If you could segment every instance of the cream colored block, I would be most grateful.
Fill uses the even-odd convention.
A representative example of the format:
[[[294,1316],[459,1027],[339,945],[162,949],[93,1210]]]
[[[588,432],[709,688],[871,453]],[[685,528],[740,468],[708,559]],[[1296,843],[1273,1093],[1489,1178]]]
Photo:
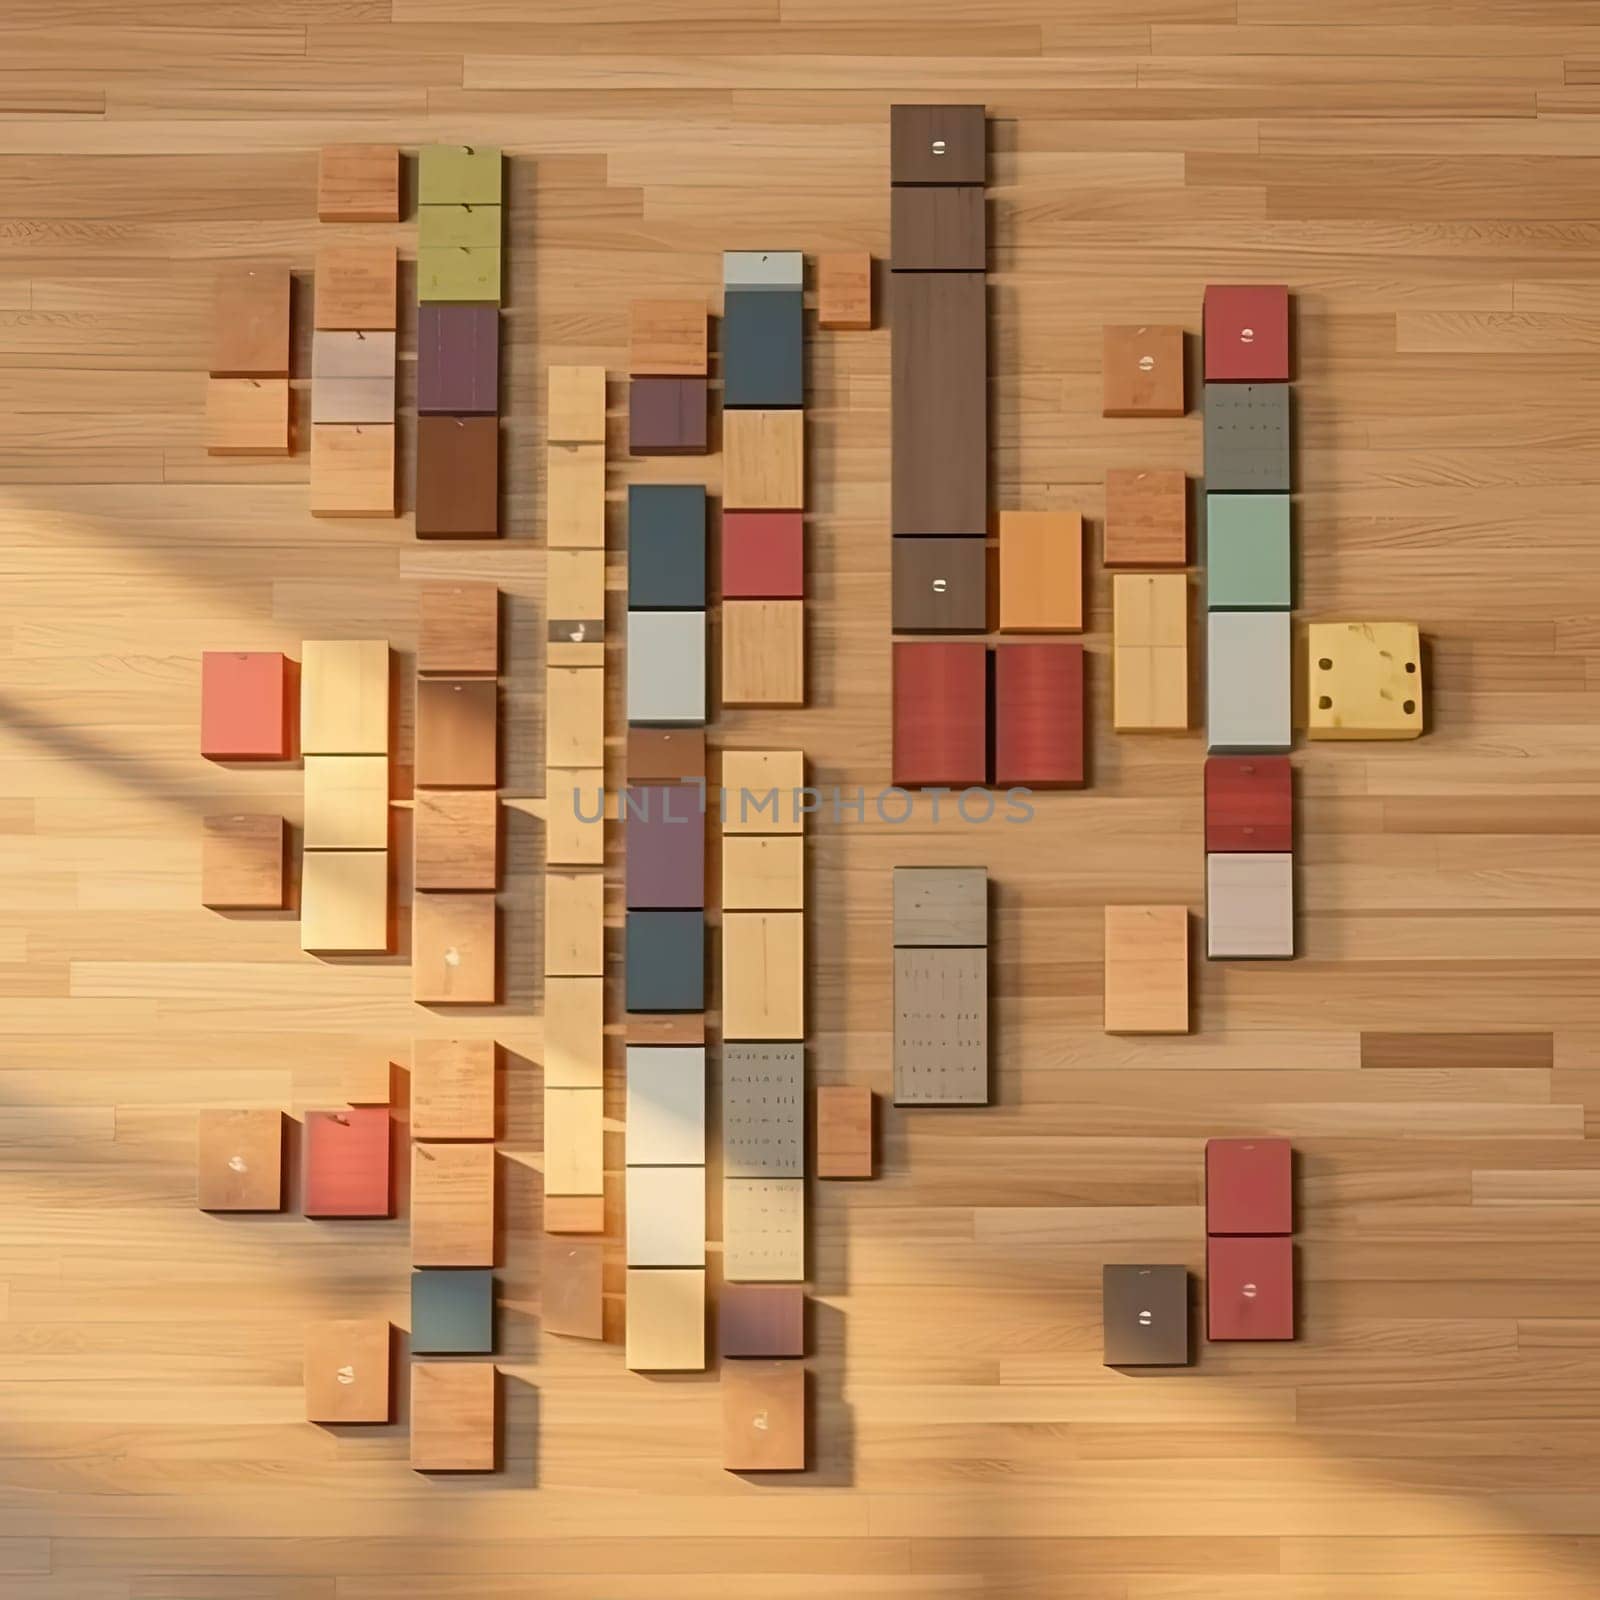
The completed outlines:
[[[322,850],[305,852],[302,862],[301,903],[301,948],[307,952],[384,953],[390,949],[389,887],[388,880],[389,853],[385,850]]]
[[[706,1174],[704,1166],[663,1166],[659,1167],[628,1167],[626,1175],[626,1257],[628,1267],[679,1267],[705,1264]]]
[[[1114,642],[1118,648],[1134,646],[1185,648],[1188,636],[1188,582],[1184,572],[1171,573],[1118,573],[1113,578]]]
[[[390,657],[388,640],[305,640],[301,668],[301,747],[304,754],[356,755],[389,753],[389,703]]]
[[[804,837],[793,834],[771,836],[725,835],[722,846],[722,905],[725,910],[804,910]]]
[[[389,842],[389,764],[386,755],[343,756],[310,755],[304,761],[305,803],[304,848],[308,850],[335,849],[386,849]]]
[[[1308,692],[1307,735],[1314,740],[1395,740],[1419,738],[1425,727],[1420,633],[1417,624],[1405,622],[1338,622],[1311,624],[1308,629]]]
[[[549,872],[545,879],[545,976],[604,977],[604,879],[602,873]]]
[[[602,978],[557,977],[546,980],[544,999],[544,1087],[549,1088],[603,1088],[604,1078],[604,982]]]
[[[626,1281],[626,1367],[635,1371],[664,1370],[699,1371],[705,1368],[706,1274],[702,1268],[628,1270]]]
[[[778,1041],[805,1036],[804,917],[798,912],[737,912],[724,915],[721,934],[723,1038]]]
[[[544,1192],[548,1195],[601,1195],[604,1187],[603,1089],[547,1087],[544,1092]]]
[[[605,674],[601,667],[548,668],[546,673],[546,767],[554,769],[599,768],[604,767],[605,713]]]
[[[723,833],[762,834],[802,833],[805,815],[799,809],[805,784],[805,760],[803,751],[772,751],[724,750],[722,757],[722,829]]]

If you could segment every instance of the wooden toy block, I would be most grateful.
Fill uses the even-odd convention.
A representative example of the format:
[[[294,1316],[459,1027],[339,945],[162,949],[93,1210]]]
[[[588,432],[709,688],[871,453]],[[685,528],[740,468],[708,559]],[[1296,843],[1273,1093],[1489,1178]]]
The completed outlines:
[[[1295,1337],[1293,1243],[1289,1237],[1223,1237],[1207,1239],[1207,1337],[1211,1340],[1291,1340]]]
[[[503,196],[503,162],[501,149],[486,146],[434,145],[421,148],[418,160],[418,201],[420,205],[501,205]]]
[[[1160,1265],[1105,1264],[1102,1271],[1103,1364],[1109,1367],[1189,1365],[1188,1272],[1182,1264]]]
[[[497,1463],[497,1374],[493,1363],[472,1361],[431,1362],[412,1361],[411,1378],[409,1465],[417,1472],[493,1472]]]
[[[1208,757],[1204,771],[1205,847],[1208,852],[1264,852],[1287,853],[1293,850],[1293,810],[1291,765],[1288,756]]]
[[[1287,750],[1291,741],[1291,665],[1290,618],[1287,611],[1263,612],[1211,611],[1207,619],[1207,744],[1212,751]]]
[[[373,330],[316,330],[312,340],[312,367],[314,384],[329,380],[393,380],[396,368],[397,337],[395,331]]]
[[[421,1004],[495,1003],[497,995],[497,914],[494,894],[416,892],[412,909],[412,999]]]
[[[631,909],[703,908],[706,902],[704,855],[705,818],[699,793],[684,784],[654,786],[630,785],[620,799],[619,807],[624,824],[625,885],[626,905]]]
[[[892,184],[983,184],[986,176],[986,112],[982,105],[907,105],[891,106],[890,136],[890,171]]]
[[[1107,470],[1105,481],[1104,563],[1111,567],[1184,566],[1188,557],[1187,477],[1182,469],[1149,470],[1116,468]]]
[[[900,787],[943,785],[954,787],[981,786],[986,782],[988,765],[988,682],[987,649],[982,642],[902,642],[893,643],[893,782]]]
[[[1253,958],[1260,959],[1289,959],[1294,955],[1294,917],[1293,856],[1285,852],[1220,852],[1207,854],[1207,955],[1209,959]]]
[[[1000,645],[994,653],[995,783],[1002,786],[1020,785],[1035,788],[1075,787],[1084,783],[1084,648],[1077,643],[1035,641]]]
[[[1053,513],[1006,511],[999,513],[999,626],[1004,632],[1050,632],[1079,631],[1083,625],[1083,561],[1082,518],[1077,512]]]
[[[384,1319],[314,1321],[306,1327],[303,1371],[306,1421],[315,1423],[336,1424],[387,1423],[391,1417],[390,1324]]]
[[[472,788],[496,786],[498,770],[498,681],[492,678],[419,677],[415,680],[416,702],[415,782],[418,787]]]
[[[721,1119],[723,1172],[727,1177],[802,1177],[805,1169],[805,1060],[803,1044],[725,1044],[721,1057]]]
[[[450,1143],[413,1142],[411,1174],[411,1249],[413,1266],[492,1267],[495,1250],[495,1146],[488,1142]]]
[[[903,867],[892,869],[893,916],[893,943],[899,947],[933,946],[980,947],[988,944],[988,873],[985,867]]]
[[[1261,1235],[1288,1234],[1293,1231],[1292,1179],[1292,1148],[1286,1139],[1209,1139],[1205,1146],[1206,1228],[1208,1235]]]
[[[604,768],[605,711],[604,706],[605,675],[602,667],[549,667],[546,676],[546,765],[551,768]]]
[[[727,411],[723,416],[724,507],[734,510],[798,510],[804,508],[804,412],[800,409]]]
[[[319,156],[317,199],[318,219],[323,222],[398,222],[401,216],[399,150],[395,145],[371,144],[347,144],[322,147]]]
[[[312,850],[303,854],[301,889],[301,949],[321,953],[388,953],[391,940],[389,905],[388,858],[387,850]]]
[[[704,1013],[664,1013],[659,1015],[631,1014],[624,1018],[624,1036],[627,1044],[666,1046],[700,1044],[707,1042]]]
[[[599,1340],[603,1337],[603,1280],[604,1246],[601,1240],[575,1240],[546,1236],[542,1242],[539,1318],[544,1333]]]
[[[1180,417],[1185,414],[1184,333],[1179,325],[1105,326],[1103,334],[1103,415],[1107,417]]]
[[[805,1178],[787,1178],[727,1178],[723,1185],[723,1268],[726,1281],[796,1282],[805,1278]]]
[[[387,754],[389,746],[389,687],[390,657],[387,639],[367,640],[309,640],[304,642],[301,678],[301,742],[305,754]]]
[[[721,903],[725,910],[804,910],[804,840],[798,835],[764,837],[729,834],[722,841]]]
[[[629,1046],[626,1055],[627,1118],[625,1153],[628,1166],[704,1166],[706,1154],[706,1051],[704,1046]]]
[[[595,549],[546,551],[547,616],[546,658],[550,666],[602,666],[604,662],[605,616],[605,552]]]
[[[606,369],[602,366],[551,366],[547,372],[547,438],[549,443],[606,443]]]
[[[392,375],[382,379],[343,378],[314,380],[311,393],[312,424],[391,424],[395,416],[396,381]]]
[[[393,1101],[393,1063],[384,1056],[373,1054],[353,1058],[346,1066],[342,1074],[342,1084],[345,1101],[352,1106],[373,1105],[390,1105]]]
[[[496,416],[458,416],[424,415],[417,418],[417,455],[415,497],[415,530],[418,537],[496,537],[499,530],[499,422]]]
[[[627,735],[626,758],[627,777],[630,782],[687,782],[703,779],[706,774],[704,729],[684,728],[678,729],[630,728]]]
[[[1291,416],[1290,393],[1288,384],[1207,384],[1205,394],[1204,437],[1205,486],[1208,493],[1289,493],[1291,489]]]
[[[1116,1034],[1184,1034],[1190,1032],[1188,967],[1189,955],[1188,911],[1184,906],[1109,905],[1104,910],[1104,1031]]]
[[[702,378],[633,377],[629,386],[629,454],[639,457],[661,455],[698,455],[707,453],[708,379]]]
[[[207,383],[206,406],[207,453],[213,455],[286,455],[290,453],[290,391],[287,379],[265,378],[210,378]]]
[[[868,251],[823,253],[817,260],[818,327],[833,331],[867,331],[873,327],[872,258]]]
[[[197,1135],[197,1207],[204,1211],[275,1211],[282,1210],[283,1114],[277,1109],[209,1109],[199,1112]]]
[[[724,1039],[778,1040],[803,1038],[805,1030],[804,916],[794,912],[725,913],[722,928],[722,1010]]]
[[[201,904],[212,909],[281,909],[285,902],[285,852],[286,836],[284,819],[276,815],[231,814],[204,818],[201,877]]]
[[[988,1103],[988,953],[985,948],[896,948],[894,958],[894,1100],[897,1105],[979,1105]]]
[[[496,674],[499,664],[499,589],[494,583],[429,581],[420,585],[417,666],[418,672],[453,675]]]
[[[547,451],[546,515],[547,543],[550,548],[605,548],[605,449],[603,444],[552,444]]]
[[[1120,731],[1167,731],[1189,727],[1187,630],[1188,626],[1188,586],[1185,574],[1117,574],[1113,578],[1114,622],[1113,684],[1114,726]]]
[[[630,309],[629,372],[636,376],[705,376],[708,370],[708,320],[706,306],[699,300],[634,300]]]
[[[414,1140],[493,1140],[496,1135],[496,1044],[491,1038],[418,1039],[414,1041],[411,1083],[411,1135]]]
[[[797,707],[805,703],[804,603],[799,600],[725,600],[722,609],[722,703],[726,706],[758,706]]]
[[[387,1107],[354,1107],[341,1110],[307,1112],[304,1124],[304,1180],[303,1209],[306,1217],[388,1217],[392,1211],[391,1172],[392,1120]]]
[[[200,754],[208,760],[286,760],[290,753],[289,674],[287,657],[277,652],[206,652],[201,655],[201,694]]]
[[[820,1179],[870,1178],[874,1176],[873,1143],[873,1099],[871,1091],[863,1086],[820,1086],[816,1092],[816,1174]]]
[[[629,1268],[703,1266],[705,1258],[705,1168],[699,1164],[686,1166],[628,1167],[626,1174],[626,1261]]]
[[[626,1284],[626,1368],[633,1371],[664,1370],[703,1370],[705,1365],[706,1275],[703,1269],[628,1270]]]
[[[723,256],[723,284],[725,289],[802,291],[804,279],[804,257],[801,251],[724,251]]]
[[[426,302],[418,306],[416,386],[418,414],[493,415],[498,411],[499,383],[500,311],[496,304]]]
[[[898,633],[981,633],[987,631],[989,607],[988,581],[989,565],[987,542],[981,538],[901,536],[892,540],[892,629]]]
[[[503,213],[500,205],[434,204],[418,207],[418,252],[434,249],[500,249],[503,241]]]
[[[1288,382],[1291,376],[1289,350],[1289,298],[1286,286],[1208,285],[1204,293],[1204,365],[1206,381],[1259,382]]]
[[[494,1349],[494,1275],[487,1269],[423,1269],[411,1273],[411,1342],[411,1354],[491,1354]]]
[[[803,1288],[797,1285],[724,1284],[718,1299],[718,1348],[723,1358],[798,1358],[804,1355],[805,1298]]]
[[[598,977],[604,976],[604,879],[600,873],[547,872],[545,879],[545,976]]]
[[[324,247],[316,256],[314,325],[316,329],[391,330],[397,327],[397,254],[393,245],[357,244]]]
[[[1307,734],[1312,740],[1407,739],[1419,737],[1424,728],[1421,640],[1417,624],[1405,622],[1339,622],[1310,624],[1308,631],[1309,652]]]
[[[803,321],[805,315],[801,290],[748,290],[730,289],[725,293],[720,342],[724,408],[773,408],[798,407],[804,404]]]
[[[598,1234],[605,1232],[604,1194],[566,1196],[546,1194],[543,1203],[543,1223],[545,1231],[552,1234]]]
[[[396,515],[395,465],[396,430],[393,424],[314,424],[312,430],[310,473],[310,510],[314,517],[392,517]]]
[[[546,1086],[543,1097],[544,1191],[547,1198],[559,1195],[603,1196],[604,1148],[603,1089],[557,1088]]]
[[[706,618],[703,610],[629,612],[627,624],[626,685],[627,716],[630,723],[703,723],[706,716]]]
[[[225,269],[218,277],[215,294],[214,335],[210,372],[213,377],[288,377],[290,370],[291,320],[291,279],[287,266],[258,265]]]
[[[986,227],[985,192],[981,184],[964,185],[896,186],[891,189],[891,267],[893,271],[960,271],[983,272],[986,267]]]
[[[723,833],[764,834],[801,833],[804,825],[803,792],[806,783],[804,751],[728,750],[722,752],[721,795],[722,829]]]
[[[499,304],[502,297],[502,249],[495,246],[463,247],[419,247],[417,265],[418,302],[483,303]]]
[[[801,1471],[806,1468],[805,1367],[797,1361],[743,1361],[722,1371],[720,1385],[723,1403],[722,1464],[730,1472]]]
[[[1290,501],[1287,495],[1248,494],[1209,494],[1206,499],[1206,565],[1207,605],[1210,610],[1287,609],[1291,606],[1291,558]]]
[[[699,910],[651,910],[627,912],[625,923],[625,1009],[632,1013],[701,1012],[705,1006],[704,913]]]
[[[804,592],[804,531],[802,514],[786,512],[727,512],[723,514],[721,545],[721,588],[723,599],[802,599]]]
[[[706,602],[706,499],[703,485],[653,484],[628,486],[628,603],[630,610],[702,610]]]
[[[547,770],[545,854],[547,866],[602,866],[605,854],[605,797],[602,770]]]
[[[543,1083],[548,1088],[604,1088],[604,1037],[603,978],[547,978],[544,995],[544,1038]]]
[[[389,843],[389,774],[387,757],[379,755],[346,756],[310,755],[304,759],[305,816],[304,849],[385,850]]]

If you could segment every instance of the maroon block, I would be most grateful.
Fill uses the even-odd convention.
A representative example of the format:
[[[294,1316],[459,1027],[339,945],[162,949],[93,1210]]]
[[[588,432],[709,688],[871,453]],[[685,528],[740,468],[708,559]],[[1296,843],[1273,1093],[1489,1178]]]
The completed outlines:
[[[629,452],[636,456],[707,453],[708,380],[703,377],[635,377],[629,383]]]
[[[307,1113],[304,1128],[304,1212],[307,1217],[385,1217],[391,1214],[391,1182],[390,1175],[391,1119],[387,1107],[351,1108]]]
[[[946,785],[954,787],[983,786],[987,778],[987,650],[983,642],[900,642],[893,644],[893,783],[903,787]]]
[[[500,317],[498,305],[424,302],[418,308],[417,402],[418,414],[485,415],[498,411]]]
[[[721,556],[722,593],[725,598],[803,598],[803,519],[800,511],[725,511],[722,521]]]
[[[1289,852],[1293,850],[1292,776],[1289,758],[1281,756],[1208,757],[1204,773],[1205,847],[1208,852]]]
[[[995,651],[995,783],[1043,788],[1079,786],[1084,782],[1084,663],[1081,643],[1053,642],[1002,643]]]
[[[621,808],[625,821],[626,901],[628,909],[699,909],[705,906],[704,838],[706,825],[698,786],[685,784],[631,786],[622,797]]]
[[[804,1292],[800,1285],[726,1284],[721,1289],[718,1306],[718,1350],[723,1357],[766,1358],[801,1358],[804,1354]]]
[[[203,757],[213,760],[285,760],[290,754],[289,679],[287,658],[279,652],[204,652],[202,658],[200,751]]]
[[[1288,289],[1281,285],[1209,285],[1204,291],[1204,376],[1206,382],[1287,382],[1290,378]]]
[[[1269,1237],[1210,1237],[1207,1242],[1207,1337],[1212,1340],[1292,1340],[1294,1336],[1294,1292],[1293,1243],[1287,1236]]]
[[[1205,1153],[1206,1195],[1206,1227],[1209,1235],[1264,1235],[1287,1234],[1292,1231],[1292,1150],[1288,1141],[1277,1139],[1215,1139],[1207,1141]]]

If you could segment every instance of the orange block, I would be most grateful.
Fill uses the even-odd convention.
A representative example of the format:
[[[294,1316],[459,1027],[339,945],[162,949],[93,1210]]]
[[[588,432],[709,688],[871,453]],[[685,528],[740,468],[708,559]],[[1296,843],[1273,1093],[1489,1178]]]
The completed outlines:
[[[821,254],[817,263],[818,304],[818,324],[825,329],[843,331],[862,331],[871,329],[873,322],[872,295],[872,257],[867,250]]]
[[[999,627],[1002,632],[1076,632],[1083,628],[1083,549],[1082,518],[1078,512],[1003,511],[999,515],[999,556],[1000,578]]]
[[[318,216],[320,221],[396,221],[400,220],[399,153],[397,146],[376,144],[327,145],[320,151],[318,185]]]
[[[290,273],[286,266],[255,266],[228,270],[218,279],[215,301],[215,333],[210,371],[214,377],[287,377],[290,370]]]
[[[206,410],[207,453],[213,455],[285,455],[290,453],[290,386],[285,378],[211,378],[207,385]]]

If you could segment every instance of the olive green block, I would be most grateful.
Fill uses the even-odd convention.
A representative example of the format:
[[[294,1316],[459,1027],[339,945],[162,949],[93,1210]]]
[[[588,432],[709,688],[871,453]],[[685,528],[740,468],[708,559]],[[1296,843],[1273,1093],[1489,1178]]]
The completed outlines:
[[[418,258],[418,301],[423,302],[500,302],[502,251],[498,248],[447,248],[420,248]]]
[[[418,204],[499,205],[502,200],[502,153],[498,147],[437,145],[422,147],[419,158]]]
[[[1281,494],[1210,494],[1206,496],[1206,589],[1208,610],[1243,610],[1288,609],[1291,605],[1291,541],[1289,496]]]
[[[502,242],[502,208],[497,205],[453,205],[431,204],[419,207],[419,248],[426,249],[441,247],[499,248]]]

